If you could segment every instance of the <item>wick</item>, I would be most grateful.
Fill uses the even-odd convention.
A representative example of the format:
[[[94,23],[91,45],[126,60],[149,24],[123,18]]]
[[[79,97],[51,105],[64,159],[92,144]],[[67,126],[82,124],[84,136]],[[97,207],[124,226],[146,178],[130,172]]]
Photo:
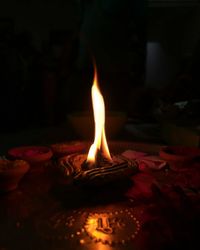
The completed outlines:
[[[83,162],[82,167],[83,170],[87,170],[95,168],[99,168],[108,166],[112,165],[112,161],[105,156],[102,152],[102,150],[98,150],[95,158],[95,162],[90,162],[86,160]]]
[[[96,159],[96,163],[97,167],[99,167],[103,166],[110,165],[112,164],[112,160],[111,162],[110,159],[107,158],[102,152],[102,150],[98,150],[97,152]]]

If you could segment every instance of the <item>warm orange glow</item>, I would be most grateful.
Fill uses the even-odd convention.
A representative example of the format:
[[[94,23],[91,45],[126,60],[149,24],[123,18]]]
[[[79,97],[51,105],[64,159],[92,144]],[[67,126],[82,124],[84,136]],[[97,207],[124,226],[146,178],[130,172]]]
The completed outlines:
[[[93,214],[87,218],[87,221],[85,227],[86,231],[89,235],[90,236],[98,241],[109,242],[109,244],[112,240],[113,236],[113,231],[110,225],[107,221],[109,219],[106,214]],[[100,250],[105,249],[100,247],[98,248],[95,247],[95,249],[99,249]],[[99,222],[100,219],[100,224]]]
[[[98,84],[97,71],[95,67],[95,70],[93,84],[91,91],[92,99],[93,111],[94,115],[95,127],[95,135],[94,142],[91,146],[88,154],[87,161],[88,162],[94,164],[96,159],[97,153],[100,149],[103,156],[110,161],[112,161],[106,139],[105,130],[105,107],[104,100],[99,88]]]

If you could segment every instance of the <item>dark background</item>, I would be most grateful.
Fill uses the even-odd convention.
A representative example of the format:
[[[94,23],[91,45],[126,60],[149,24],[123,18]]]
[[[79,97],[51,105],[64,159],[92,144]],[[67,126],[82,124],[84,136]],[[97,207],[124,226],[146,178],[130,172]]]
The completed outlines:
[[[162,99],[167,102],[182,101],[188,99],[199,99],[199,52],[200,24],[200,9],[197,1],[181,1],[105,0],[24,0],[18,1],[8,0],[0,3],[0,110],[1,120],[0,125],[1,133],[14,132],[29,128],[36,128],[52,126],[58,126],[66,120],[66,115],[74,111],[91,109],[90,91],[93,73],[92,56],[96,61],[100,84],[105,100],[107,110],[121,110],[127,112],[130,117],[139,114],[144,117],[151,117],[151,110],[156,100]]]

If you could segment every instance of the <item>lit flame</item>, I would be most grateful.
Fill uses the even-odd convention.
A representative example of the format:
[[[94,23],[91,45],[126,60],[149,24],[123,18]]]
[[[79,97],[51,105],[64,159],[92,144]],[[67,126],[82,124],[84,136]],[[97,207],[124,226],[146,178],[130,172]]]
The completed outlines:
[[[95,68],[94,77],[92,89],[91,88],[92,101],[94,117],[95,125],[95,136],[94,141],[89,150],[89,152],[87,158],[87,162],[90,163],[94,164],[95,163],[98,151],[100,151],[101,152],[103,157],[110,161],[112,161],[106,139],[105,130],[105,106],[103,97],[99,89],[97,75],[97,71],[95,66]]]

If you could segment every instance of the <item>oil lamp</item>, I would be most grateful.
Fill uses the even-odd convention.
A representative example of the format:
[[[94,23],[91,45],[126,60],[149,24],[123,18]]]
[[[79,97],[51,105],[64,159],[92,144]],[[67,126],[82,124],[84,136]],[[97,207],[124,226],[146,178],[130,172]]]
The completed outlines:
[[[95,132],[94,141],[89,150],[88,154],[72,154],[65,157],[59,159],[59,165],[64,172],[65,175],[69,176],[73,176],[74,181],[85,184],[100,185],[127,177],[133,174],[138,170],[138,166],[136,162],[125,157],[121,155],[111,155],[109,149],[106,138],[105,127],[105,107],[103,95],[101,94],[98,82],[97,71],[95,66],[93,85],[91,91],[93,109],[95,128]]]

